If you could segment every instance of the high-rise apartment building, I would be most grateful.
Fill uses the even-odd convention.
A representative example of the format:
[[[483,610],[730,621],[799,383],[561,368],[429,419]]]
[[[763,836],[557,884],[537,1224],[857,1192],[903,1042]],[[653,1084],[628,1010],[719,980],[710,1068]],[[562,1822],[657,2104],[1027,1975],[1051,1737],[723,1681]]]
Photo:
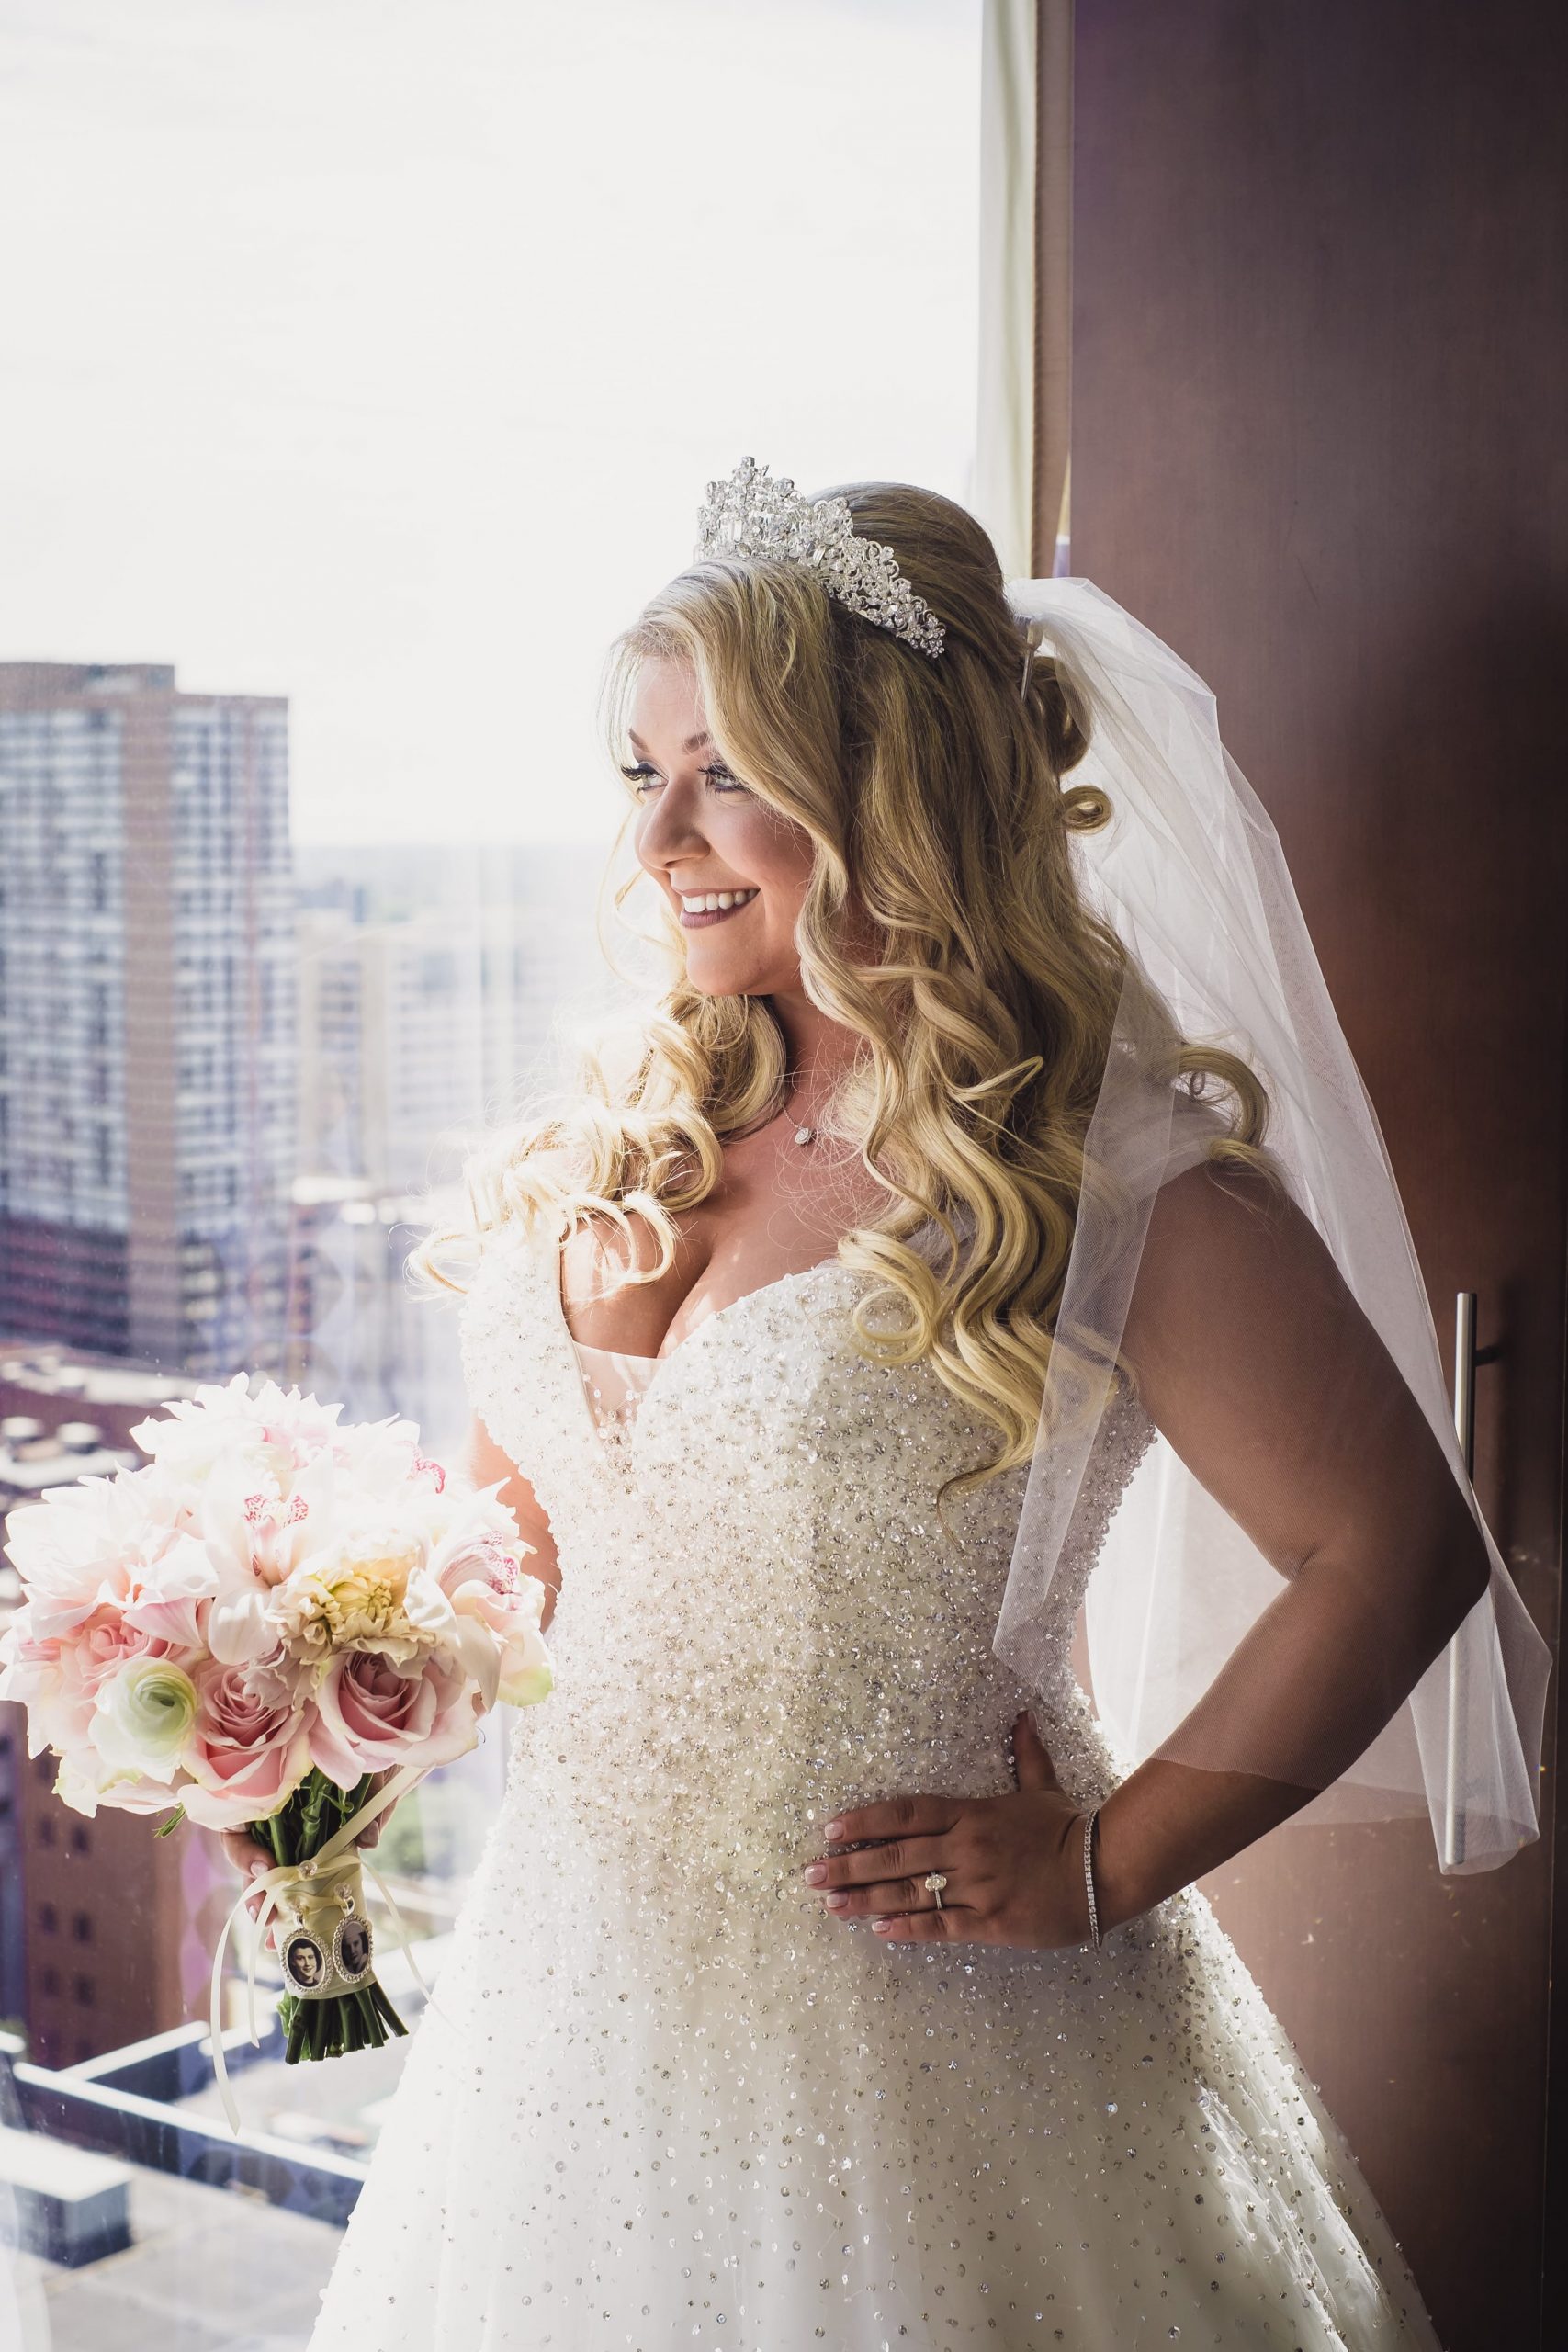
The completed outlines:
[[[299,1166],[301,1177],[357,1177],[382,1190],[415,1192],[451,1181],[475,1130],[536,1091],[568,1077],[574,1058],[561,1023],[615,998],[593,930],[594,896],[603,857],[595,851],[545,844],[431,845],[418,850],[302,847],[296,854],[299,906]]]
[[[467,1423],[454,1318],[438,1301],[411,1293],[404,1262],[420,1230],[461,1214],[456,1179],[479,1135],[573,1073],[572,1034],[612,1002],[615,989],[595,938],[593,912],[604,853],[550,844],[303,845],[295,852],[299,907],[299,1169],[290,1289],[294,1344],[288,1377],[347,1404],[350,1419],[400,1413],[417,1419],[429,1445],[450,1446]]]
[[[427,1182],[444,1140],[455,1127],[478,1120],[485,1097],[483,1046],[492,1014],[480,981],[480,941],[442,910],[423,911],[398,922],[358,924],[341,911],[306,908],[299,915],[299,1125],[301,1174],[351,1174],[385,1188],[417,1188]]]
[[[213,1378],[280,1361],[285,1329],[288,1196],[294,1159],[294,934],[288,798],[288,708],[284,698],[181,693],[170,665],[0,662],[0,1332],[47,1339]]]

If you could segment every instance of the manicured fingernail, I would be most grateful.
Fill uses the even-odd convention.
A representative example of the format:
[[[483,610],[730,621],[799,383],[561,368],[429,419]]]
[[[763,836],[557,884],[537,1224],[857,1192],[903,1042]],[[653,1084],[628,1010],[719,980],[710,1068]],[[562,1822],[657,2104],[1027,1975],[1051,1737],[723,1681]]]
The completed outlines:
[[[825,1863],[814,1862],[805,1867],[804,1875],[806,1883],[812,1885],[821,1885],[827,1879],[827,1869]]]
[[[836,1892],[829,1894],[824,1899],[826,1907],[835,1912],[843,1910],[848,1906],[849,1897],[846,1894]]]
[[[885,1934],[890,1931],[894,1923],[891,1919],[879,1917],[872,1922],[874,1932],[880,1934]]]
[[[827,1823],[823,1833],[826,1839],[830,1842],[840,1841],[843,1837],[845,1826],[842,1821],[835,1820]]]
[[[253,1860],[250,1866],[250,1875],[254,1878],[264,1872],[267,1869],[267,1864],[262,1858],[258,1857]]]

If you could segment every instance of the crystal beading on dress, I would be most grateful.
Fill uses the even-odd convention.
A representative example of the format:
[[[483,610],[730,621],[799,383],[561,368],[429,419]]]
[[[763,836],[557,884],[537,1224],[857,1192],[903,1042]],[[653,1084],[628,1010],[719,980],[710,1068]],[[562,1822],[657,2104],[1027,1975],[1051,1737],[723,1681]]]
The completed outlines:
[[[1021,1693],[990,1645],[1022,1475],[993,1480],[951,1507],[962,1549],[941,1532],[935,1490],[988,1443],[926,1363],[888,1369],[862,1358],[849,1327],[864,1279],[834,1261],[770,1283],[711,1315],[644,1374],[636,1409],[605,1439],[561,1310],[558,1253],[506,1225],[490,1235],[460,1315],[471,1398],[547,1512],[561,1564],[552,1701],[515,1718],[507,1787],[328,2290],[310,2352],[1147,2352],[1173,2342],[1249,2352],[1436,2352],[1414,2288],[1354,2165],[1201,1896],[1189,1891],[1108,1934],[1100,1952],[886,1941],[826,1916],[799,1875],[835,1810],[910,1788],[983,1795],[1012,1787],[1008,1743]],[[1070,1667],[1072,1624],[1098,1549],[1153,1430],[1129,1398],[1105,1416],[1055,1595],[1057,1672],[1037,1716],[1067,1792],[1092,1804],[1119,1774]]]

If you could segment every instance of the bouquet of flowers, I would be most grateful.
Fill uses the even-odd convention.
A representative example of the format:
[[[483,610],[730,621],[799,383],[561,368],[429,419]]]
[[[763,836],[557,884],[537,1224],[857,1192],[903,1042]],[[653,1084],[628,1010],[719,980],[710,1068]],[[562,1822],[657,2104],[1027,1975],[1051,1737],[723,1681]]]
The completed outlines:
[[[83,1815],[106,1806],[192,1820],[216,1829],[248,1828],[277,1862],[239,1895],[235,1912],[261,1890],[256,1940],[272,1915],[287,1989],[279,2013],[289,2063],[377,2044],[405,2030],[373,1972],[373,1930],[362,1906],[360,1831],[427,1770],[472,1748],[482,1716],[499,1701],[525,1706],[546,1697],[553,1677],[540,1626],[546,1588],[521,1568],[530,1551],[495,1487],[466,1489],[421,1452],[416,1425],[397,1419],[337,1428],[340,1408],[265,1382],[254,1397],[245,1374],[208,1387],[132,1430],[149,1466],[52,1488],[9,1516],[6,1551],[23,1581],[24,1601],[0,1642],[0,1695],[26,1706],[29,1753],[57,1756],[56,1794]],[[232,2120],[215,2016],[214,2062]]]

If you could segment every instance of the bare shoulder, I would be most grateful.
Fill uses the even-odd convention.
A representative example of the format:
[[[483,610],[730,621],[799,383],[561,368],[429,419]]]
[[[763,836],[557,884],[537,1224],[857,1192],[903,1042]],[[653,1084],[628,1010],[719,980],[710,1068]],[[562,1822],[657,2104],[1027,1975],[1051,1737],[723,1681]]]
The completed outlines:
[[[560,1252],[562,1272],[573,1299],[602,1295],[623,1284],[628,1274],[649,1272],[658,1262],[659,1250],[652,1229],[643,1216],[629,1215],[625,1227],[601,1210],[585,1215],[567,1238]]]
[[[678,1248],[672,1267],[656,1275],[660,1247],[646,1218],[629,1216],[626,1227],[601,1213],[587,1216],[568,1238],[560,1251],[559,1276],[562,1306],[570,1335],[584,1346],[636,1353],[654,1353],[693,1278],[685,1249]]]
[[[1343,1310],[1354,1305],[1330,1251],[1278,1173],[1247,1163],[1205,1159],[1163,1185],[1154,1203],[1128,1321],[1134,1334],[1156,1329],[1163,1310],[1204,1299],[1213,1309],[1224,1299],[1257,1302],[1283,1284],[1300,1302],[1307,1293]]]

